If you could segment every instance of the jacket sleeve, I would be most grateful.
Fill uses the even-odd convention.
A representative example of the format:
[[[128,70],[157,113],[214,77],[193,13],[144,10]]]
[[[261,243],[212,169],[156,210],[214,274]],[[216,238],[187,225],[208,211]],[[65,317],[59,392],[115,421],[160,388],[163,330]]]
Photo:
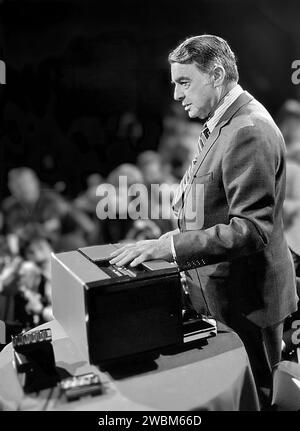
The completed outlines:
[[[254,126],[248,126],[238,130],[235,137],[224,151],[222,162],[222,179],[228,206],[228,224],[218,224],[206,229],[195,231],[187,231],[174,236],[174,245],[179,267],[183,269],[189,269],[199,266],[230,260],[257,252],[267,246],[273,229],[275,209],[276,175],[284,175],[283,163],[278,136],[273,133],[263,133]]]

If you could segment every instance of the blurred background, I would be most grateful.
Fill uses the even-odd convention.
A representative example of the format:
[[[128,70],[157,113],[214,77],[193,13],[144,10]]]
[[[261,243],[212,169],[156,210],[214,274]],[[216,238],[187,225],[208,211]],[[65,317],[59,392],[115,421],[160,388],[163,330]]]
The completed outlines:
[[[237,55],[241,85],[265,105],[276,120],[285,137],[288,151],[288,177],[285,207],[285,223],[297,264],[300,251],[300,86],[292,83],[292,62],[300,58],[300,5],[298,0],[190,0],[186,2],[175,0],[115,0],[110,2],[86,0],[0,0],[0,58],[6,63],[6,85],[0,85],[1,130],[0,167],[0,318],[29,327],[51,318],[51,281],[49,277],[50,251],[67,251],[81,246],[132,239],[156,238],[176,225],[176,220],[107,220],[101,221],[96,217],[97,186],[105,181],[117,187],[119,175],[126,175],[130,185],[142,181],[148,188],[153,184],[177,185],[193,156],[201,124],[187,118],[181,106],[174,103],[167,54],[187,37],[203,33],[216,34],[226,39]],[[160,211],[163,204],[160,196],[156,196],[155,203]]]
[[[65,193],[73,198],[86,187],[86,176],[97,171],[105,177],[115,167],[124,162],[135,163],[138,154],[148,149],[157,150],[163,136],[165,116],[172,113],[172,93],[167,56],[169,51],[188,36],[206,32],[220,35],[228,41],[238,56],[241,84],[264,104],[274,115],[287,98],[298,97],[300,87],[291,83],[291,64],[294,59],[300,59],[300,6],[298,1],[262,0],[190,0],[187,4],[177,0],[116,0],[109,2],[85,0],[36,0],[8,1],[2,0],[0,5],[1,21],[1,56],[7,65],[7,82],[3,104],[4,134],[1,144],[6,163],[1,171],[1,193],[8,194],[6,179],[8,170],[19,165],[32,167],[38,174],[41,180],[52,185],[60,181]]]

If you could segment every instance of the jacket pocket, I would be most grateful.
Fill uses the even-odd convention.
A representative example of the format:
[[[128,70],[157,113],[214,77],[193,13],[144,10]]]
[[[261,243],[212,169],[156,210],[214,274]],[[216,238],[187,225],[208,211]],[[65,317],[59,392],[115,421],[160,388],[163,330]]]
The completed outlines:
[[[194,178],[194,182],[197,184],[204,184],[213,180],[213,172],[209,172],[209,173],[202,175],[195,175]]]

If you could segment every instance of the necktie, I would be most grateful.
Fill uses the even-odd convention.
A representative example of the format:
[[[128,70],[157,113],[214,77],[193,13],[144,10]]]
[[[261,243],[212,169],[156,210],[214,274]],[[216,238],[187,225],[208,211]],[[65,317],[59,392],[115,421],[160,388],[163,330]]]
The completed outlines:
[[[205,124],[202,130],[198,139],[197,146],[197,151],[193,160],[184,175],[174,195],[172,206],[175,213],[178,213],[182,206],[184,194],[187,186],[191,181],[192,174],[194,166],[197,161],[197,158],[203,149],[210,134],[209,130],[206,124]]]
[[[198,152],[200,153],[205,145],[208,138],[209,138],[210,132],[208,128],[205,123],[203,130],[202,130],[198,139]]]

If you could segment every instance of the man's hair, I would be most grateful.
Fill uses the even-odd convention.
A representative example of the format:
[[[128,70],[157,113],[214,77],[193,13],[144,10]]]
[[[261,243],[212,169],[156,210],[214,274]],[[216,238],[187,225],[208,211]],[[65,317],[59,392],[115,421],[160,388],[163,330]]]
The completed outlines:
[[[199,36],[191,37],[183,42],[169,54],[168,60],[170,64],[175,63],[188,64],[195,63],[200,70],[205,73],[209,73],[211,70],[213,65],[217,63],[222,65],[226,73],[226,79],[229,81],[238,81],[239,77],[237,66],[237,60],[235,55],[226,41],[218,36],[205,34]]]
[[[8,173],[8,178],[9,182],[13,181],[18,180],[24,175],[29,175],[36,180],[39,181],[37,176],[35,172],[31,168],[25,167],[19,167],[17,168],[12,168]]]

